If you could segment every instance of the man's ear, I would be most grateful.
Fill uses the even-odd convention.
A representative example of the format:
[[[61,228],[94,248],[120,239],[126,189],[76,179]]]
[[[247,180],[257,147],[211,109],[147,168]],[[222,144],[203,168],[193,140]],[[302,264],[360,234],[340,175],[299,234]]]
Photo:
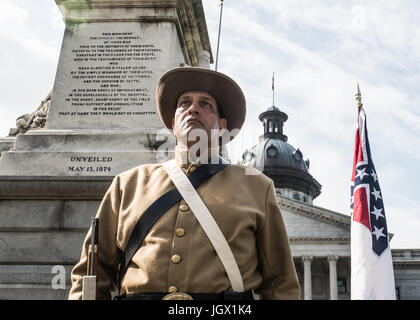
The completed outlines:
[[[221,130],[224,129],[228,128],[227,127],[227,119],[223,118],[219,118],[219,126]]]
[[[172,120],[172,132],[174,129],[175,117],[173,117]]]

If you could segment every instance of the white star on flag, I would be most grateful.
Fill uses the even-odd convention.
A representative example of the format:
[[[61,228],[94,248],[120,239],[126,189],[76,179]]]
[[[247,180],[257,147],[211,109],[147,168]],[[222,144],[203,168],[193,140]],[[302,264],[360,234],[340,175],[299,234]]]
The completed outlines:
[[[384,217],[383,213],[382,215],[382,210],[384,209],[378,209],[374,206],[373,205],[374,211],[371,212],[371,214],[375,215],[376,219],[377,221],[379,217]]]
[[[366,173],[365,172],[366,168],[364,168],[360,170],[356,169],[357,173],[355,177],[355,178],[358,177],[362,180],[365,175],[369,175]]]
[[[373,187],[374,191],[372,192],[371,192],[375,197],[375,202],[378,198],[382,199],[380,195],[380,191],[375,189],[375,187]]]
[[[374,226],[375,231],[372,232],[372,235],[373,233],[376,237],[376,241],[377,240],[381,237],[383,236],[384,238],[385,236],[382,232],[384,228],[378,229],[377,230],[376,226]]]
[[[378,180],[377,176],[374,170],[373,169],[371,175],[374,179],[374,182],[377,182]]]

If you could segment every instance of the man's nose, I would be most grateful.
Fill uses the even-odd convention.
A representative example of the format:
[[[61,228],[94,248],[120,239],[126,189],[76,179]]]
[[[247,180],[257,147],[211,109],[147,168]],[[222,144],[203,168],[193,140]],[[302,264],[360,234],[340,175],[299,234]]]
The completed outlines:
[[[198,114],[200,113],[199,106],[197,101],[193,101],[187,111],[188,114]]]

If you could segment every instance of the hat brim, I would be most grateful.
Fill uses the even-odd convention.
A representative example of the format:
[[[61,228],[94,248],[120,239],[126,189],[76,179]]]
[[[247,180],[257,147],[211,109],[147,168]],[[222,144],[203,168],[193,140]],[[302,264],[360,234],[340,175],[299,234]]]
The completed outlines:
[[[172,129],[172,120],[175,113],[177,101],[180,95],[188,91],[199,91],[207,93],[217,100],[223,112],[223,116],[227,121],[227,127],[230,140],[234,138],[242,127],[245,120],[246,110],[246,101],[243,92],[237,83],[227,76],[219,72],[207,69],[192,67],[179,67],[171,70],[165,73],[160,79],[157,86],[156,95],[157,110],[162,122],[168,129]]]

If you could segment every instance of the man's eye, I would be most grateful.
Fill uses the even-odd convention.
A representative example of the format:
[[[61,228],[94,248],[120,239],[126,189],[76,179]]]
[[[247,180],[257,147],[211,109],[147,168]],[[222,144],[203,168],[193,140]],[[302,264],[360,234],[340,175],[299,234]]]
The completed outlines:
[[[208,108],[212,108],[212,104],[210,102],[204,101],[200,104],[203,104],[201,105]]]
[[[190,104],[190,102],[188,101],[182,101],[179,103],[179,107],[183,107],[191,105]]]

